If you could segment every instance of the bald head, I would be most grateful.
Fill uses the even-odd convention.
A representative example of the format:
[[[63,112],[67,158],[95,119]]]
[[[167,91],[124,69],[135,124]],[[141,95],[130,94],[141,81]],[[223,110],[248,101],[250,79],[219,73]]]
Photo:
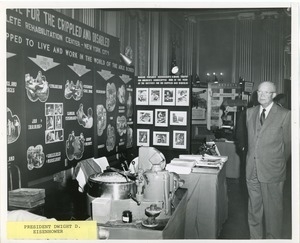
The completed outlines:
[[[269,81],[264,81],[260,83],[258,87],[258,90],[260,90],[260,87],[267,87],[269,88],[271,92],[276,93],[276,86],[273,82]]]

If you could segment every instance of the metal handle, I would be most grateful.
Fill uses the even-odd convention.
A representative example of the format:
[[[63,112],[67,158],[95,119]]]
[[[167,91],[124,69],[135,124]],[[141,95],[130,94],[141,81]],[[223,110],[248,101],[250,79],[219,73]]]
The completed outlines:
[[[128,197],[135,201],[139,207],[140,204],[142,203],[135,198],[133,196],[131,193],[128,193]]]

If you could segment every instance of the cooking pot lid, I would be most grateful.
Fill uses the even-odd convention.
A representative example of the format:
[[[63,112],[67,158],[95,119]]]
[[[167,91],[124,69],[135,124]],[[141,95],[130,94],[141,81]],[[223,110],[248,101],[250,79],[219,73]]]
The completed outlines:
[[[90,176],[90,180],[94,181],[95,182],[114,183],[126,183],[128,182],[126,178],[118,173],[116,172],[104,172],[102,173],[98,173]],[[129,182],[131,182],[130,180]]]

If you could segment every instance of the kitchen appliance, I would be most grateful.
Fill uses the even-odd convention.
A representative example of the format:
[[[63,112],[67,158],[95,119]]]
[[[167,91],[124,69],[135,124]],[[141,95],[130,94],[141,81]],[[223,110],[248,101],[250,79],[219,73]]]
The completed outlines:
[[[88,192],[90,196],[94,197],[98,197],[111,199],[113,200],[126,199],[130,198],[130,194],[135,195],[136,191],[136,186],[135,181],[130,180],[121,175],[117,172],[112,172],[108,171],[110,172],[98,173],[93,175],[89,177],[88,184]]]
[[[156,217],[161,213],[162,209],[158,207],[157,206],[156,204],[152,204],[147,208],[145,209],[145,213],[148,218],[144,220],[143,219],[142,225],[146,227],[150,227],[150,228],[158,226],[159,223],[157,222]]]
[[[135,181],[131,180],[133,176],[123,178],[122,182],[115,182],[113,178],[108,182],[103,183],[102,180],[100,184],[97,177],[102,175],[94,175],[89,178],[88,200],[92,205],[92,218],[99,223],[105,223],[108,221],[122,220],[122,212],[129,209],[132,213],[133,222],[145,219],[149,214],[149,209],[146,217],[146,209],[153,208],[153,205],[161,211],[159,214],[155,215],[156,219],[166,219],[170,217],[172,213],[172,203],[176,190],[183,185],[183,182],[177,174],[169,171],[165,170],[166,162],[164,155],[158,150],[155,147],[139,147],[138,169]],[[150,227],[154,227],[150,223]]]

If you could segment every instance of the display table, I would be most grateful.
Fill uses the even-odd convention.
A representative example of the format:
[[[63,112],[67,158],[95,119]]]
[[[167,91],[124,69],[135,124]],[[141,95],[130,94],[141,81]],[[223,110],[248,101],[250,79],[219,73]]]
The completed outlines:
[[[220,155],[224,155],[228,156],[228,159],[226,167],[226,176],[227,178],[231,178],[238,179],[240,176],[240,158],[238,154],[236,152],[236,146],[233,141],[226,141],[228,142],[220,141],[215,141],[215,143],[220,153]]]
[[[185,227],[185,239],[217,239],[222,227],[222,224],[226,221],[228,214],[228,199],[227,195],[226,170],[227,161],[220,170],[216,169],[210,169],[206,172],[197,173],[193,172],[190,174],[183,174],[179,176],[186,181],[183,187],[188,189],[187,205]]]
[[[184,239],[185,221],[187,203],[187,199],[188,193],[186,189],[180,188],[175,193],[174,205],[175,207],[174,211],[169,219],[163,219],[159,220],[159,225],[153,228],[147,228],[141,225],[142,220],[135,220],[131,223],[124,223],[120,220],[121,221],[115,221],[104,224],[98,224],[99,231],[108,232],[108,236],[107,239],[147,239],[151,240],[156,239]]]

